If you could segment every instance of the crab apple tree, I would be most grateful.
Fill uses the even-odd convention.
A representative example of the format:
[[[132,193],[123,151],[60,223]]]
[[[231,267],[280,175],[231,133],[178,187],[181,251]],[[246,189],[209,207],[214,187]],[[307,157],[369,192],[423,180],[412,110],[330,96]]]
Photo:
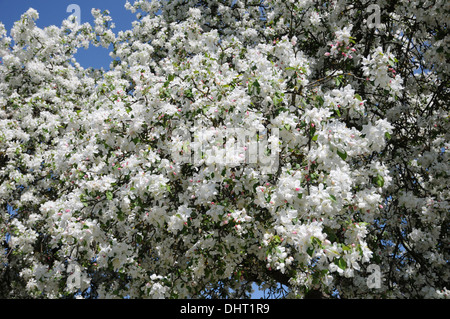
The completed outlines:
[[[195,0],[154,1],[138,0],[124,5],[137,18],[130,30],[114,32],[112,15],[93,8],[94,25],[77,23],[73,16],[59,26],[37,27],[38,11],[29,8],[8,32],[0,23],[0,256],[0,296],[7,298],[202,298],[251,297],[255,284],[278,298],[448,298],[449,266],[449,184],[449,41],[447,19],[450,5],[445,1],[319,1],[305,0],[291,1]],[[110,48],[111,63],[108,70],[81,67],[74,57],[75,53],[91,46]],[[380,285],[369,285],[370,269],[379,269]],[[381,15],[373,20],[372,11]]]

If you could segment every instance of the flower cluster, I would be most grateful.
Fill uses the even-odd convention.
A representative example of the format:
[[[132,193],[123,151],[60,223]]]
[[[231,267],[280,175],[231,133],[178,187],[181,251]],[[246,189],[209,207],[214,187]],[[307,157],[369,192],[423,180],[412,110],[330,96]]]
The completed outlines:
[[[373,81],[375,86],[379,86],[384,88],[388,88],[392,92],[399,94],[403,88],[402,85],[403,81],[401,77],[396,75],[396,71],[393,67],[395,62],[399,62],[389,51],[383,52],[383,49],[381,47],[377,47],[372,54],[367,57],[368,58],[363,58],[362,64],[363,66],[364,75],[368,80]]]
[[[351,32],[352,26],[348,27],[345,27],[341,30],[335,32],[335,41],[329,44],[330,49],[325,54],[325,56],[330,57],[339,58],[343,58],[344,61],[348,59],[353,59],[353,55],[356,50],[353,46],[355,42],[354,38],[351,37]]]

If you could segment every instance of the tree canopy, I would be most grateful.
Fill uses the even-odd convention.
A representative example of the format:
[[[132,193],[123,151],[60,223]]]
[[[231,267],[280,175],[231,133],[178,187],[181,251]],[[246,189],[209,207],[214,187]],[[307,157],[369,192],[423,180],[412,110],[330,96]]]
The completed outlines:
[[[424,1],[354,1],[188,0],[156,1],[138,0],[124,5],[137,17],[131,30],[115,32],[109,11],[91,10],[96,24],[78,24],[73,16],[59,26],[37,28],[38,11],[29,8],[8,33],[0,22],[0,239],[0,296],[4,298],[231,298],[250,298],[254,283],[282,298],[449,298],[449,108],[449,52],[448,19],[450,4],[444,0]],[[109,70],[86,69],[78,64],[73,54],[92,45],[110,47],[112,61]],[[380,282],[370,285],[372,276],[378,274]]]

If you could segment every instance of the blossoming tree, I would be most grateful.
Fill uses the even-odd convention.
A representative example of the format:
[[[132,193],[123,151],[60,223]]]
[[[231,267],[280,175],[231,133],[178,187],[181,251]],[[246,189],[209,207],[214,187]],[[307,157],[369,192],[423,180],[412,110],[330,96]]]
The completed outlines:
[[[76,23],[74,18],[42,30],[34,25],[39,13],[30,8],[14,25],[9,34],[0,23],[0,234],[2,242],[0,274],[0,297],[80,297],[121,298],[250,297],[254,284],[287,297],[429,298],[448,297],[449,268],[448,203],[449,90],[449,40],[447,23],[449,4],[444,1],[378,1],[379,24],[370,23],[369,1],[268,1],[235,0],[187,1],[136,1],[125,6],[138,16],[131,30],[114,33],[112,20],[107,11],[92,10],[96,25]],[[112,62],[109,71],[82,68],[73,57],[77,50],[91,45],[110,47]],[[379,270],[379,285],[370,285],[369,265]],[[7,207],[14,207],[16,213],[7,213]]]

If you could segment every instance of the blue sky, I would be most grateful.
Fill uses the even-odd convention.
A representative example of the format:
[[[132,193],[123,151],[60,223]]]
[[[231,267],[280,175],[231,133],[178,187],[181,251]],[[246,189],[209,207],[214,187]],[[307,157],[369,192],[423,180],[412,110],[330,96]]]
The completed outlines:
[[[37,26],[41,28],[52,25],[60,26],[63,20],[70,16],[71,12],[67,12],[67,9],[70,4],[75,4],[80,7],[81,15],[81,23],[88,22],[93,25],[93,18],[91,14],[91,8],[97,8],[103,10],[108,9],[110,12],[116,27],[113,31],[116,33],[121,30],[126,30],[131,28],[131,24],[135,19],[135,15],[125,9],[124,6],[126,0],[97,0],[93,1],[85,0],[0,0],[0,20],[5,26],[8,31],[8,35],[15,21],[19,20],[21,15],[31,7],[35,9],[39,12],[39,18],[36,22]],[[108,49],[91,46],[88,50],[81,48],[75,56],[78,62],[85,68],[89,67],[109,69],[110,60]]]

